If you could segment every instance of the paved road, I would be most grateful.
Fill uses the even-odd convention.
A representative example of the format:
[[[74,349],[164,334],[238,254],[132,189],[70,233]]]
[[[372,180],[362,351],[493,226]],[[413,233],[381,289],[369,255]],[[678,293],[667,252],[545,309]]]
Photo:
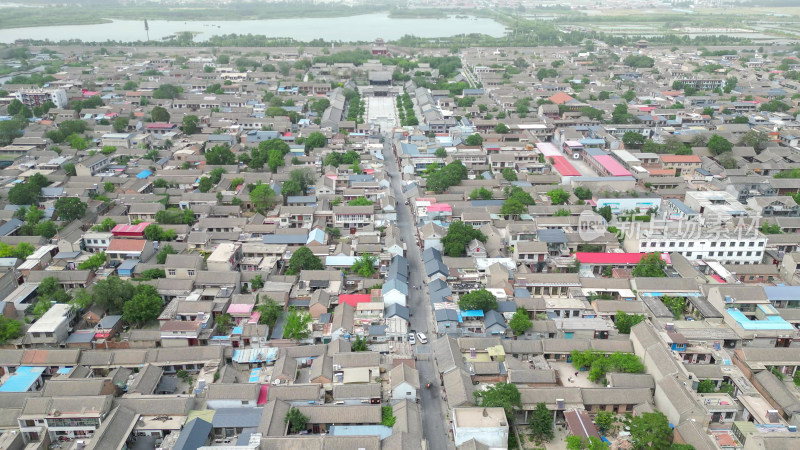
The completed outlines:
[[[398,203],[397,224],[407,248],[406,257],[409,264],[409,280],[410,294],[407,302],[412,314],[410,320],[412,329],[426,334],[429,340],[435,337],[429,332],[432,314],[428,297],[424,288],[424,269],[421,258],[421,252],[417,244],[417,229],[409,206],[404,205],[404,198],[402,192],[402,184],[395,155],[392,147],[390,134],[386,133],[383,152],[387,170],[392,180],[392,191]],[[423,418],[423,431],[431,450],[444,450],[452,447],[447,435],[448,431],[442,407],[441,391],[433,361],[420,359],[416,363],[420,375],[421,395],[421,403]],[[431,353],[430,344],[424,345],[417,342],[417,353]],[[430,389],[425,387],[428,382],[432,383]],[[423,289],[415,288],[423,285]]]

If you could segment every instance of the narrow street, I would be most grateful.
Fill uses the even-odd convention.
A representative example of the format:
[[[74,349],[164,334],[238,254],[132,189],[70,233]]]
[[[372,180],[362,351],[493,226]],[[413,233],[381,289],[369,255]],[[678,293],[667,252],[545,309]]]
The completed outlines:
[[[402,182],[396,158],[392,146],[392,135],[384,132],[384,146],[383,151],[386,168],[392,180],[392,192],[397,202],[397,224],[407,248],[406,255],[409,266],[409,297],[407,303],[412,315],[410,319],[412,329],[426,334],[429,344],[416,343],[415,354],[430,354],[431,360],[418,358],[416,366],[420,375],[422,419],[424,435],[428,442],[430,449],[436,450],[454,448],[448,437],[448,431],[442,406],[441,390],[432,356],[431,340],[435,338],[435,328],[433,334],[429,332],[432,321],[432,313],[424,285],[425,276],[420,249],[417,244],[417,228],[409,206],[404,204],[405,200],[402,191]],[[431,388],[426,388],[427,383],[431,383]]]

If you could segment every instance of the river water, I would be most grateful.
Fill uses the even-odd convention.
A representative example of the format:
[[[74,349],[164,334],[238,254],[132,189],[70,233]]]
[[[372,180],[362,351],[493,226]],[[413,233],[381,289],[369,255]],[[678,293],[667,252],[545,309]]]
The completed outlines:
[[[174,21],[148,20],[150,40],[158,40],[182,31],[196,32],[195,41],[204,41],[212,36],[228,34],[249,34],[291,38],[301,41],[308,41],[319,38],[329,41],[372,41],[378,38],[392,40],[407,35],[422,37],[446,37],[460,34],[479,33],[500,37],[504,35],[505,27],[489,18],[460,18],[450,17],[445,19],[391,18],[386,14],[368,14],[359,16],[324,18],[305,18],[229,21]],[[147,39],[143,21],[116,20],[111,23],[88,25],[73,25],[6,29],[0,30],[0,43],[10,43],[18,39],[49,39],[54,41],[74,39],[98,42],[110,40],[128,42]]]

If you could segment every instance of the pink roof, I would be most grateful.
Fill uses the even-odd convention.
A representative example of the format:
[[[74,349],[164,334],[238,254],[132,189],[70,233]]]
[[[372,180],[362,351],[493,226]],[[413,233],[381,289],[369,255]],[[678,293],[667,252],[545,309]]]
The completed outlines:
[[[134,225],[120,224],[115,226],[111,229],[112,234],[139,234],[143,233],[145,228],[151,223],[149,222],[143,222]]]
[[[561,155],[557,148],[552,143],[542,142],[535,143],[536,149],[546,157],[549,157]]]
[[[580,176],[581,174],[578,170],[573,167],[564,156],[547,156],[553,161],[553,165],[558,172],[563,176]]]
[[[621,265],[626,265],[637,264],[646,253],[600,253],[580,252],[576,252],[575,256],[578,261],[583,264],[598,264]]]
[[[565,145],[569,147],[582,147],[582,145],[579,141],[575,140],[569,140],[565,142]]]
[[[249,321],[249,323],[258,323],[259,321],[261,316],[261,312],[257,311],[254,311],[251,315]]]
[[[613,176],[631,176],[631,173],[627,170],[618,162],[610,155],[601,155],[592,157],[602,166]]]
[[[166,122],[153,122],[155,123],[151,123],[147,124],[146,128],[149,129],[171,129],[177,126],[174,124]]]
[[[267,403],[268,393],[269,389],[269,385],[267,384],[263,384],[260,388],[257,404],[259,406]]]
[[[452,212],[452,209],[450,205],[445,203],[440,204],[436,203],[438,204],[433,204],[427,207],[428,212],[429,211],[436,212]]]
[[[230,304],[227,310],[227,314],[245,314],[250,315],[252,310],[254,306],[253,304]]]
[[[726,283],[726,281],[719,275],[713,274],[715,275],[711,275],[712,278],[721,283]]]
[[[371,294],[348,294],[346,295],[339,295],[339,303],[346,303],[354,307],[359,303],[367,303],[371,301]]]
[[[85,90],[87,89],[82,89],[82,95],[85,97],[90,97],[94,96],[99,95],[99,92],[95,91]]]

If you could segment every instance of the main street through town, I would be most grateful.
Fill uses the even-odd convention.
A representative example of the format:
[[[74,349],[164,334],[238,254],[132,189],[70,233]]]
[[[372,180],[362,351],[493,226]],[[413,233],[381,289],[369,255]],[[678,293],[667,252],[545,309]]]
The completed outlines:
[[[429,340],[429,344],[422,344],[417,339],[415,354],[425,355],[431,358],[418,358],[416,366],[419,372],[421,391],[420,395],[423,419],[423,432],[430,449],[437,450],[455,447],[448,438],[448,428],[443,408],[442,393],[433,360],[431,341],[435,338],[435,329],[430,326],[432,322],[432,313],[426,290],[424,266],[421,257],[421,251],[418,244],[416,221],[409,206],[405,205],[401,177],[392,143],[391,132],[384,132],[384,144],[383,153],[387,171],[391,178],[392,191],[397,201],[397,226],[406,245],[406,256],[409,266],[409,297],[407,302],[412,314],[410,320],[412,329],[426,334]],[[426,388],[427,383],[431,384],[431,388]]]

